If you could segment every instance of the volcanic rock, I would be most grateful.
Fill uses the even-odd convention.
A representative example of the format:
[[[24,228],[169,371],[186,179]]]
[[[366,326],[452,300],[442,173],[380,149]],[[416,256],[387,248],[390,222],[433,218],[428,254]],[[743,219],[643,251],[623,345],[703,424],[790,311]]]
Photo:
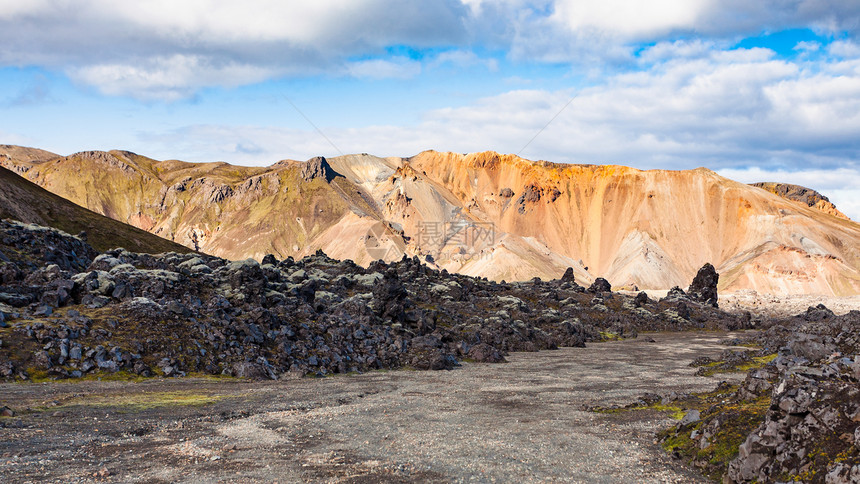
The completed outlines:
[[[698,272],[688,289],[689,298],[694,301],[714,307],[718,307],[718,301],[717,288],[719,280],[719,276],[711,263],[706,263]]]

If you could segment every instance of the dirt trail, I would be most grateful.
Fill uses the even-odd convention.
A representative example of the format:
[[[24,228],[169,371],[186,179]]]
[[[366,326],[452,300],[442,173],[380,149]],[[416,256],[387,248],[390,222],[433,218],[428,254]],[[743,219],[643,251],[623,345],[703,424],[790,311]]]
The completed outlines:
[[[0,473],[5,482],[466,482],[706,482],[669,459],[654,442],[654,432],[670,423],[664,413],[641,410],[608,415],[582,411],[584,405],[626,404],[645,392],[708,391],[720,380],[739,376],[697,377],[687,363],[699,355],[715,356],[725,348],[717,343],[727,335],[719,333],[644,334],[640,339],[536,353],[512,353],[507,364],[465,364],[457,370],[434,372],[394,371],[328,378],[270,382],[200,379],[152,380],[141,383],[95,382],[0,385],[0,402],[22,413],[0,421]]]

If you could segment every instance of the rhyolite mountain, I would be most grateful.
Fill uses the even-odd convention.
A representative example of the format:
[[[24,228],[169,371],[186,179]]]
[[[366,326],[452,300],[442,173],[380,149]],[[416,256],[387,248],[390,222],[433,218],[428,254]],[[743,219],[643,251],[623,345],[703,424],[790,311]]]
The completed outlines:
[[[753,289],[763,293],[845,295],[860,294],[860,225],[832,213],[791,199],[768,190],[735,182],[704,168],[683,171],[641,170],[622,166],[549,163],[489,152],[464,154],[427,151],[408,158],[382,158],[364,154],[296,161],[284,160],[267,167],[246,167],[220,163],[190,163],[173,160],[159,161],[125,151],[91,151],[62,156],[21,147],[0,147],[0,162],[48,190],[89,209],[200,251],[228,259],[261,258],[266,254],[301,257],[321,249],[330,256],[366,265],[375,259],[396,260],[405,254],[422,256],[436,268],[498,280],[552,279],[572,266],[576,279],[588,283],[601,276],[618,288],[661,289],[686,285],[704,263],[711,262],[720,274],[720,290]]]

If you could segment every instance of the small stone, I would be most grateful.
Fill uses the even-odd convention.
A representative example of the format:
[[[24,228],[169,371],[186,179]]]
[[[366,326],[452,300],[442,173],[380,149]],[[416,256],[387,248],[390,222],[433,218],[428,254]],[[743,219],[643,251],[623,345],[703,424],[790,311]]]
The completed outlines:
[[[679,424],[680,427],[684,427],[690,425],[699,421],[700,419],[700,414],[699,410],[689,410],[680,421]]]
[[[41,305],[36,308],[36,309],[33,314],[35,316],[50,316],[53,312],[53,310],[51,306],[47,305]]]
[[[0,416],[5,417],[11,417],[15,416],[15,412],[10,408],[7,406],[3,406],[1,407],[0,408]]]

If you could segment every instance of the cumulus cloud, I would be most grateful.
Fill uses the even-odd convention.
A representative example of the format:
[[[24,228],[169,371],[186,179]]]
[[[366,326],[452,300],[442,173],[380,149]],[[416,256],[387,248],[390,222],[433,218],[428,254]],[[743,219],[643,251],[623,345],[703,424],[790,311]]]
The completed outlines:
[[[45,67],[64,71],[76,80],[95,86],[104,93],[152,99],[159,98],[170,100],[191,95],[198,89],[215,85],[227,87],[286,76],[312,76],[324,73],[366,75],[371,64],[351,64],[349,60],[357,57],[378,58],[387,63],[388,71],[395,76],[403,76],[403,69],[390,69],[397,62],[386,58],[386,48],[393,45],[410,45],[418,48],[466,42],[466,33],[462,19],[469,9],[457,0],[401,2],[390,0],[322,0],[314,2],[285,2],[273,0],[250,0],[243,2],[212,0],[117,2],[105,0],[85,0],[74,2],[44,0],[31,2],[1,2],[0,7],[0,65]]]
[[[680,168],[699,165],[721,168],[755,165],[767,168],[856,166],[860,143],[860,69],[848,76],[842,62],[820,62],[806,69],[756,53],[714,52],[709,57],[666,61],[644,71],[613,76],[604,83],[578,91],[516,90],[478,100],[463,107],[438,109],[427,112],[418,125],[395,127],[388,126],[345,128],[321,127],[345,151],[372,151],[381,155],[409,155],[428,148],[458,151],[494,150],[517,153],[553,116],[560,115],[522,152],[523,156],[584,163],[623,163],[641,167]],[[320,153],[277,143],[282,153],[308,157]],[[323,142],[317,149],[332,152]]]
[[[565,62],[588,67],[635,62],[639,42],[656,43],[674,40],[671,36],[696,33],[716,40],[794,27],[811,27],[825,33],[856,32],[860,29],[860,3],[828,0],[764,0],[752,3],[746,0],[606,0],[598,3],[569,0],[504,0],[489,2],[478,0],[421,0],[406,2],[391,0],[322,0],[311,2],[205,0],[128,2],[106,0],[35,0],[0,2],[0,65],[45,67],[62,71],[106,93],[171,100],[213,85],[226,86],[288,76],[389,74],[394,77],[413,76],[417,66],[393,60],[385,48],[402,45],[451,51],[448,62],[481,63],[465,54],[476,50],[505,52],[514,60]],[[680,55],[698,55],[707,45],[681,44],[689,52],[673,52]],[[846,41],[831,48],[834,53],[857,49],[853,43]],[[478,59],[493,68],[494,56]],[[424,60],[435,63],[444,60],[444,54]],[[165,72],[178,63],[179,75]]]
[[[243,65],[232,62],[220,62],[216,59],[193,56],[174,55],[170,57],[157,57],[145,59],[138,63],[95,64],[71,70],[70,75],[74,80],[98,87],[101,92],[110,95],[127,95],[146,100],[176,100],[191,96],[198,88],[211,86],[232,87],[262,81],[272,75],[272,69],[251,65]]]

